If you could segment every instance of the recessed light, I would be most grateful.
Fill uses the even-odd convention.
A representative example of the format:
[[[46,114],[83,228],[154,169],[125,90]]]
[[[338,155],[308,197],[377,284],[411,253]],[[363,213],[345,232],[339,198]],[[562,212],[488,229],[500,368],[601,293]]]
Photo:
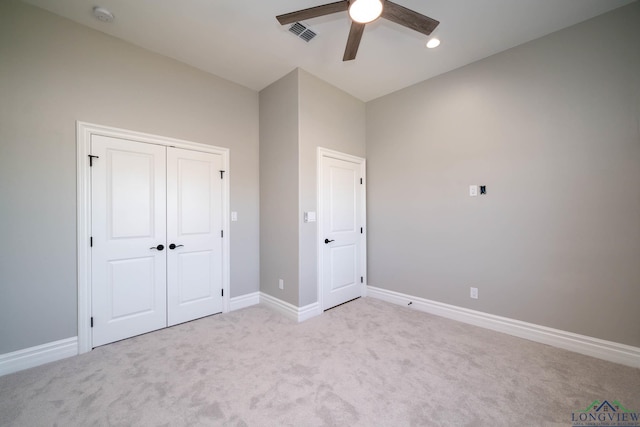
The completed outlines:
[[[104,8],[95,6],[93,9],[93,14],[95,18],[103,22],[108,23],[112,22],[114,20],[114,16],[111,12]]]
[[[426,47],[431,49],[439,46],[440,44],[440,40],[436,38],[432,38],[427,42]]]

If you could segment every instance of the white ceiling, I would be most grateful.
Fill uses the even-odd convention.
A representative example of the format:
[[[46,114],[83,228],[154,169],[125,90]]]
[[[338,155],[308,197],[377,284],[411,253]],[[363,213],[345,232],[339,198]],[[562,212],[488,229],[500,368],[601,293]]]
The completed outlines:
[[[393,0],[397,3],[431,17],[441,22],[432,35],[441,39],[442,45],[435,49],[426,49],[427,36],[382,19],[367,26],[355,61],[343,62],[342,57],[351,23],[346,12],[303,21],[319,35],[308,44],[287,31],[289,26],[280,26],[274,16],[336,0],[28,0],[24,1],[147,49],[170,57],[252,89],[261,90],[298,66],[364,101],[368,101],[582,21],[629,3],[634,0]],[[92,17],[92,7],[103,6],[115,15],[114,23],[106,24]]]

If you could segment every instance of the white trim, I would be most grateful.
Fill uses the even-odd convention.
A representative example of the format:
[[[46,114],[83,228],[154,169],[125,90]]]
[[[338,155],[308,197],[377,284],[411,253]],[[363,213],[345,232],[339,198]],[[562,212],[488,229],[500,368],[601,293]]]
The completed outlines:
[[[297,308],[297,314],[298,312],[297,318],[298,322],[302,322],[314,317],[321,315],[322,311],[318,302],[314,302],[305,306]]]
[[[229,303],[229,311],[233,311],[245,308],[250,306],[260,304],[260,292],[254,292],[247,294],[230,298]]]
[[[91,313],[91,250],[88,243],[91,232],[91,200],[90,169],[87,159],[90,152],[91,129],[80,122],[77,122],[77,229],[77,249],[78,311],[78,353],[82,354],[91,350],[92,346],[92,339],[90,323]]]
[[[305,321],[322,313],[319,306],[318,302],[313,303],[302,307],[298,307],[265,293],[260,292],[260,303],[265,305],[279,312],[290,319],[299,322]]]
[[[322,256],[324,243],[323,238],[324,234],[322,225],[323,205],[323,193],[322,189],[323,177],[323,158],[332,158],[354,163],[360,165],[360,171],[363,182],[361,187],[362,209],[359,220],[364,232],[361,236],[361,248],[360,271],[363,278],[360,294],[363,297],[367,295],[367,235],[366,214],[367,210],[366,195],[366,159],[322,147],[317,147],[317,223],[317,304],[321,313],[325,308],[323,301],[323,258]]]
[[[417,310],[515,336],[605,360],[633,367],[640,368],[640,348],[573,333],[491,314],[451,305],[380,288],[368,286],[368,296],[404,306],[411,302],[411,307]]]
[[[77,355],[78,353],[78,337],[72,337],[65,339],[56,341],[0,355],[0,376],[6,375],[12,373]]]
[[[98,135],[186,149],[222,155],[222,166],[225,172],[222,191],[222,223],[224,235],[222,260],[223,266],[223,312],[228,312],[230,308],[229,298],[230,292],[230,242],[231,236],[229,224],[230,165],[229,158],[229,149],[220,147],[172,138],[77,121],[76,124],[77,136],[77,251],[78,261],[77,265],[78,285],[78,352],[82,354],[92,350],[92,338],[90,325],[91,311],[91,256],[89,244],[89,239],[91,235],[91,206],[90,169],[88,159],[91,147],[91,135]]]

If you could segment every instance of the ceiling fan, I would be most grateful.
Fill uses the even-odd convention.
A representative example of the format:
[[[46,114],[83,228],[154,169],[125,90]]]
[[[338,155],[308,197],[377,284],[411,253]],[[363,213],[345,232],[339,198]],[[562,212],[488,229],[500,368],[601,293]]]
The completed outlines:
[[[355,59],[366,24],[372,22],[381,17],[421,33],[428,35],[438,26],[439,22],[431,18],[387,0],[344,0],[301,10],[277,16],[276,19],[283,25],[344,11],[348,11],[352,22],[344,54],[343,61],[349,61]]]

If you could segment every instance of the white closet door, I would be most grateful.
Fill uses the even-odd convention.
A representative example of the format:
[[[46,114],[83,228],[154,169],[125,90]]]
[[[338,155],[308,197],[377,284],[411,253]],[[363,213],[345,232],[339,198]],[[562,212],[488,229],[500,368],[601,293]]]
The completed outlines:
[[[91,139],[91,151],[93,156],[92,179],[92,287],[93,347],[162,328],[166,326],[166,199],[166,172],[165,147],[108,137],[93,135]]]
[[[222,266],[222,229],[222,155],[187,150],[169,147],[167,151],[167,221],[168,267],[167,274],[168,322],[169,326],[213,314],[222,312]]]

